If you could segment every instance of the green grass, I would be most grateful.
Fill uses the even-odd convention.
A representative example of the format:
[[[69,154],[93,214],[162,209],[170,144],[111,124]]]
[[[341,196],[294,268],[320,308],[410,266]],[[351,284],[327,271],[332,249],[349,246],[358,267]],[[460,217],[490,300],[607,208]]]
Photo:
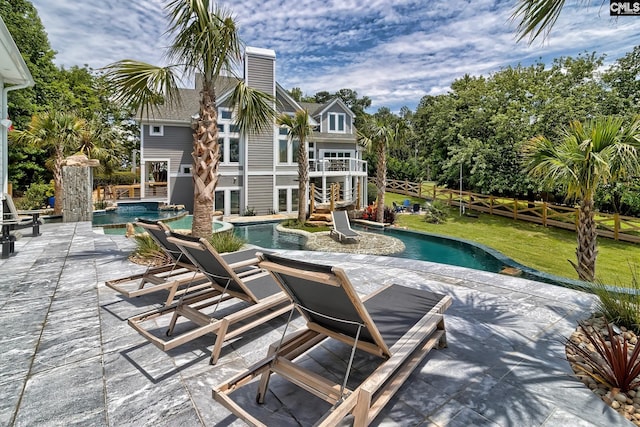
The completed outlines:
[[[431,224],[424,221],[423,215],[397,215],[396,225],[414,230],[466,239],[483,244],[499,251],[508,257],[522,264],[537,270],[568,278],[577,279],[577,274],[567,260],[575,261],[576,237],[575,233],[567,230],[557,229],[523,221],[516,221],[503,217],[473,212],[478,218],[460,216],[457,208],[452,208],[446,222],[442,224]],[[603,283],[628,287],[633,281],[630,264],[640,265],[640,245],[616,241],[605,238],[598,238],[598,256],[596,268],[597,279]],[[399,204],[407,198],[413,203],[424,204],[425,200],[392,193],[385,193],[385,204],[391,206],[393,201]]]

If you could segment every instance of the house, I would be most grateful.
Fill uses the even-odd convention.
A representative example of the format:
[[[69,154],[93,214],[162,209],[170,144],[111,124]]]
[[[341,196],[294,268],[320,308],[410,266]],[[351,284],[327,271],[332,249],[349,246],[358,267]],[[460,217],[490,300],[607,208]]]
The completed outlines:
[[[272,131],[258,134],[241,135],[233,121],[233,112],[228,108],[233,82],[230,77],[223,77],[216,86],[218,113],[218,135],[221,152],[218,181],[215,193],[215,208],[227,215],[242,215],[251,211],[256,214],[297,211],[298,189],[297,144],[289,142],[286,130],[274,124]],[[275,96],[277,112],[294,114],[297,110],[306,109],[313,120],[314,132],[308,143],[309,179],[315,188],[315,203],[329,202],[332,185],[339,184],[340,200],[347,204],[366,199],[367,163],[363,161],[354,126],[354,113],[338,98],[324,104],[298,103],[275,81],[276,57],[274,50],[246,47],[244,62],[244,79],[247,84]],[[192,117],[199,112],[200,89],[197,80],[194,89],[181,89],[182,104],[177,107],[165,107],[141,120],[141,147],[140,151],[141,181],[141,199],[162,201],[172,204],[184,204],[188,210],[193,211],[193,183],[191,173],[193,139],[191,125]]]
[[[3,20],[0,17],[0,193],[9,193],[8,176],[8,132],[12,124],[8,117],[8,92],[33,86],[34,81],[30,72]],[[0,213],[2,213],[2,208],[0,205]]]

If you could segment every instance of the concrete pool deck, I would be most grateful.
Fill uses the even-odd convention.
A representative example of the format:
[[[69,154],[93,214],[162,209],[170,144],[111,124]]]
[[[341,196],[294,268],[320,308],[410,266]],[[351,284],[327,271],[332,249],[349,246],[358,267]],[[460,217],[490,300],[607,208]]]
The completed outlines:
[[[93,233],[90,223],[44,224],[40,237],[25,237],[16,242],[16,255],[0,261],[0,326],[3,332],[0,344],[0,425],[31,426],[139,426],[144,425],[177,426],[244,425],[211,398],[211,389],[264,356],[267,346],[280,338],[285,322],[279,318],[224,346],[218,365],[207,364],[214,337],[206,336],[166,353],[151,345],[126,324],[126,318],[158,305],[161,296],[126,300],[103,284],[107,280],[145,270],[126,259],[134,244],[122,236]],[[343,266],[359,292],[366,294],[389,282],[428,289],[450,295],[455,301],[445,315],[449,348],[431,352],[373,424],[378,426],[603,426],[632,425],[571,376],[571,370],[564,353],[564,339],[574,331],[576,321],[590,316],[595,298],[582,292],[517,278],[463,268],[393,257],[297,251],[283,251],[287,256]],[[273,379],[264,409],[254,403],[255,386],[249,384],[233,395],[235,399],[253,407],[268,425],[309,425],[326,409],[326,405],[287,383]],[[336,362],[334,348],[325,345],[311,356],[315,363]],[[293,327],[300,325],[300,319],[295,319]]]

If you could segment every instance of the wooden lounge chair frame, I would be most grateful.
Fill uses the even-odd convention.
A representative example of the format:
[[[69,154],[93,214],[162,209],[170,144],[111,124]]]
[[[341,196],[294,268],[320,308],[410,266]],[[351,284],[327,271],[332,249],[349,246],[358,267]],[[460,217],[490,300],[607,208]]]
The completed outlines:
[[[15,252],[15,242],[18,236],[12,231],[28,228],[32,229],[31,235],[35,237],[40,235],[40,226],[43,221],[39,218],[40,210],[26,211],[21,211],[17,210],[10,194],[6,193],[0,193],[0,199],[2,199],[2,216],[0,222],[2,230],[0,237],[0,244],[2,247],[1,257],[6,258]]]
[[[133,298],[167,289],[168,294],[164,304],[169,305],[187,291],[192,292],[209,287],[207,279],[182,252],[177,246],[167,241],[167,233],[172,232],[167,225],[160,221],[152,221],[138,218],[135,225],[145,230],[153,241],[157,244],[170,260],[168,264],[157,266],[150,266],[142,273],[112,280],[106,281],[105,284],[127,298]],[[223,256],[227,262],[233,263],[231,268],[240,268],[257,264],[258,260],[255,256],[255,251],[249,250]]]
[[[209,333],[215,333],[216,339],[211,353],[210,364],[216,364],[219,357],[225,340],[239,336],[272,319],[292,310],[292,304],[287,295],[281,291],[267,271],[260,269],[252,269],[235,272],[205,239],[182,235],[171,232],[167,240],[179,248],[208,280],[208,287],[199,291],[184,293],[176,303],[129,318],[127,323],[149,341],[165,352]],[[145,321],[165,315],[172,315],[167,332],[168,339],[162,339],[153,334],[142,326]],[[221,318],[215,316],[220,303],[233,298],[249,303],[236,311]],[[177,321],[181,316],[195,323],[195,327],[172,338]],[[206,314],[202,309],[214,306],[213,314]]]
[[[348,216],[347,211],[333,211],[331,212],[333,224],[333,228],[329,234],[333,237],[337,237],[338,241],[358,241],[360,238],[360,234],[355,231],[351,228],[350,223]]]
[[[451,297],[397,285],[386,286],[361,301],[344,271],[338,267],[317,266],[272,255],[263,256],[265,260],[258,265],[270,271],[293,300],[296,307],[307,322],[306,327],[270,347],[267,357],[225,383],[213,388],[213,398],[250,425],[261,426],[265,425],[231,399],[230,393],[260,376],[257,398],[258,403],[263,403],[271,374],[276,373],[333,405],[332,409],[315,425],[334,426],[350,413],[354,416],[353,426],[365,426],[372,422],[430,350],[435,347],[447,347],[443,312],[453,303]],[[342,384],[335,383],[294,363],[295,359],[327,338],[332,338],[352,346],[352,351]],[[406,300],[415,322],[392,344],[388,344],[365,306],[371,301],[380,315],[406,314],[388,305],[387,297],[393,293]],[[384,361],[372,374],[353,390],[346,389],[347,379],[356,349],[380,356]],[[333,317],[332,310],[335,306],[347,316],[339,318]],[[411,297],[425,300],[410,302]],[[319,311],[325,303],[325,314]],[[314,308],[304,307],[309,301]],[[421,304],[428,301],[422,312]]]

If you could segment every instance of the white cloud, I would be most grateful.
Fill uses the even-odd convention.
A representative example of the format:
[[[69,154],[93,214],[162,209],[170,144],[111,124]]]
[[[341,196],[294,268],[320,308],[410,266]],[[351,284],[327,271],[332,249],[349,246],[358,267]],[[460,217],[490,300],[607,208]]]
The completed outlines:
[[[595,51],[613,61],[640,44],[640,19],[625,17],[612,22],[606,8],[566,6],[549,38],[543,43],[537,42],[530,46],[525,42],[516,43],[515,24],[510,19],[515,1],[483,0],[452,3],[446,0],[372,0],[365,2],[353,0],[318,2],[314,0],[248,0],[241,2],[221,2],[234,14],[244,41],[249,45],[273,49],[277,52],[277,79],[285,88],[300,87],[306,94],[350,88],[372,99],[374,107],[389,106],[395,111],[405,104],[413,109],[424,95],[445,93],[453,80],[467,74],[473,75],[488,74],[510,65],[529,64],[541,58],[548,64],[556,57]],[[58,51],[56,63],[66,66],[87,64],[95,69],[122,58],[133,58],[157,64],[163,61],[164,48],[169,42],[162,36],[167,27],[163,0],[111,0],[107,2],[87,2],[83,0],[33,0],[48,33],[52,47]]]

